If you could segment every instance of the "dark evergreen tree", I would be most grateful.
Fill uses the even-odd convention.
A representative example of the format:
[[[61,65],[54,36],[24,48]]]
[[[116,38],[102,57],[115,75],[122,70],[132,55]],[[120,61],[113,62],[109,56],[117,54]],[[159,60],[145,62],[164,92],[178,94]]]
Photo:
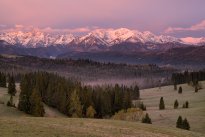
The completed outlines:
[[[178,92],[180,94],[182,94],[182,87],[180,85]]]
[[[6,88],[7,87],[6,84],[6,75],[4,73],[0,72],[0,87],[2,87]]]
[[[159,109],[161,110],[165,109],[165,106],[164,101],[162,96],[160,99]]]
[[[39,117],[40,117],[44,116],[45,112],[41,97],[40,98],[40,93],[36,90],[34,89],[31,95],[29,100],[30,106],[30,113],[28,113],[34,116]]]
[[[127,93],[124,93],[123,103],[123,107],[126,111],[128,108],[131,108],[132,102],[131,101],[131,97],[129,89],[128,91],[123,91]]]
[[[183,104],[182,108],[189,108],[189,102],[187,101]]]
[[[182,123],[183,127],[183,129],[188,130],[190,130],[190,126],[189,123],[186,118],[185,118]]]
[[[177,109],[179,104],[177,99],[176,101],[175,99],[174,105],[174,109]]]
[[[178,128],[182,128],[183,126],[183,122],[182,124],[183,121],[181,116],[179,116],[176,123],[176,127]]]
[[[151,119],[148,114],[147,112],[145,116],[145,117],[142,118],[142,123],[152,124]]]
[[[26,74],[22,80],[20,84],[20,87],[21,91],[19,97],[19,102],[18,106],[19,110],[23,111],[29,114],[30,112],[30,108],[31,106],[30,101],[30,97],[32,93],[34,84],[34,77],[32,77],[32,74]]]
[[[185,117],[184,121],[181,116],[179,116],[177,122],[176,123],[176,127],[179,128],[187,130],[190,130],[190,126],[188,121]]]
[[[185,107],[188,108],[189,108],[189,102],[187,100],[185,103]]]
[[[10,99],[7,104],[9,106],[15,106],[15,104],[13,104],[13,96],[15,96],[16,92],[15,80],[14,79],[13,75],[11,76],[9,76],[8,90],[8,94],[10,95]]]
[[[15,81],[13,75],[11,75],[10,77],[9,75],[8,86],[8,94],[13,95],[11,96],[15,96],[16,92],[16,88]]]

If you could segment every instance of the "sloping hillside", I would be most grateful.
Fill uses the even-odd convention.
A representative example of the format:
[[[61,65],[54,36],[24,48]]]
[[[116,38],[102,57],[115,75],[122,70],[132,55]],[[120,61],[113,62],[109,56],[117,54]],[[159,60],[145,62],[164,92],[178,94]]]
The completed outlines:
[[[137,122],[132,122],[112,120],[94,119],[67,118],[63,115],[58,112],[54,109],[46,107],[46,117],[39,118],[30,116],[23,113],[14,108],[9,108],[4,104],[0,104],[0,136],[7,137],[73,137],[82,137],[86,136],[93,137],[180,137],[184,136],[189,137],[203,137],[204,133],[200,133],[204,127],[203,123],[204,121],[204,112],[202,109],[204,105],[204,97],[205,93],[203,89],[198,93],[193,96],[192,92],[190,87],[183,85],[184,93],[181,98],[183,98],[180,102],[187,98],[190,102],[190,108],[186,110],[181,109],[177,110],[172,110],[172,100],[174,100],[173,96],[181,97],[172,91],[170,94],[172,86],[162,87],[160,91],[156,88],[142,91],[142,99],[147,106],[148,111],[153,121],[153,125],[144,124]],[[181,130],[174,127],[176,118],[180,112],[181,116],[186,116],[190,122],[192,131]],[[167,110],[159,111],[157,110],[158,102],[158,97],[164,96],[166,101],[165,100]],[[0,102],[6,102],[9,98],[8,99],[7,89],[3,88],[0,88]],[[159,118],[159,114],[166,118],[171,117],[167,120],[164,120],[164,118]],[[15,98],[15,102],[17,103],[18,94]],[[19,93],[19,87],[17,84],[18,93]],[[198,121],[197,125],[193,124]],[[192,132],[194,131],[201,131],[199,132]],[[201,122],[203,124],[198,124]],[[187,93],[184,91],[187,90]]]
[[[178,91],[174,91],[174,86],[167,86],[159,88],[156,88],[141,90],[141,98],[143,102],[147,107],[147,113],[149,113],[151,118],[154,125],[157,125],[169,127],[175,127],[178,116],[180,115],[184,118],[187,118],[190,124],[192,132],[193,131],[205,133],[204,128],[205,130],[205,83],[204,81],[200,83],[203,89],[199,90],[198,94],[194,92],[194,88],[193,87],[186,84],[178,85],[178,89],[180,85],[181,86],[183,91],[182,94],[178,94]],[[159,105],[160,97],[164,97],[165,106],[165,110],[159,110]],[[184,104],[187,100],[189,103],[189,108],[187,109],[182,108],[183,102]],[[178,109],[174,109],[174,101],[177,99],[179,103],[179,107]]]

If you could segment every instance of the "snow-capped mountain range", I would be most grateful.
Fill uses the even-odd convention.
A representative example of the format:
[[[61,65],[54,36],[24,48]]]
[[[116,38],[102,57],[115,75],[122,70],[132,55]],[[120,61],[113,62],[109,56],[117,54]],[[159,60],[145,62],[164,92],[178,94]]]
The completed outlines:
[[[173,43],[190,44],[194,44],[196,45],[200,43],[205,43],[205,38],[196,39],[186,38],[181,39],[169,36],[162,35],[158,36],[148,31],[142,32],[140,32],[136,30],[132,30],[124,28],[119,28],[121,29],[97,29],[83,36],[75,36],[72,34],[56,34],[48,33],[41,31],[38,29],[34,29],[31,31],[27,32],[19,31],[9,32],[5,32],[0,34],[0,40],[6,41],[7,42],[12,45],[17,45],[22,46],[28,48],[47,47],[53,45],[51,46],[64,45],[85,45],[89,46],[96,45],[102,45],[107,47],[111,47],[111,46],[123,43],[135,43],[148,44],[146,43],[153,44],[160,44]]]

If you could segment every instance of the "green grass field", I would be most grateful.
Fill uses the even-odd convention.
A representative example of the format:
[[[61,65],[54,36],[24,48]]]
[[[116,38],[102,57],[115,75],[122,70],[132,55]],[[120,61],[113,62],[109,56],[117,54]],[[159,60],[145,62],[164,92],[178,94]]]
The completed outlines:
[[[183,90],[183,94],[179,95],[176,91],[173,90],[173,86],[162,87],[161,89],[157,88],[142,90],[141,95],[142,100],[147,107],[147,111],[152,119],[153,123],[152,125],[147,124],[143,124],[139,122],[131,122],[114,120],[90,119],[82,119],[68,118],[64,115],[60,113],[56,110],[45,105],[45,110],[46,112],[45,117],[39,118],[29,116],[24,113],[19,111],[15,108],[6,107],[6,103],[9,98],[6,88],[0,88],[0,101],[5,103],[0,105],[0,137],[68,137],[80,137],[84,136],[91,137],[155,137],[204,137],[205,135],[203,129],[205,129],[205,90],[203,89],[198,92],[200,93],[194,93],[194,89],[186,84],[182,85]],[[188,131],[175,128],[175,125],[178,115],[180,115],[187,118],[190,123],[191,127],[191,131]],[[182,103],[187,100],[190,102],[190,109],[181,109],[173,110],[173,104],[175,99],[178,99],[181,108]],[[158,106],[159,100],[162,95],[165,99],[166,110],[159,111]],[[19,84],[17,84],[17,95],[14,99],[15,103],[18,103],[19,88]],[[203,86],[205,83],[203,81]]]

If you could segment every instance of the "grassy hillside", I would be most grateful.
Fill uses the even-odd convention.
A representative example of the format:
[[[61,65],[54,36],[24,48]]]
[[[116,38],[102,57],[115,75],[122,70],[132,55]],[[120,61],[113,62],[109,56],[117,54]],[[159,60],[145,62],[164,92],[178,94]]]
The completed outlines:
[[[176,129],[156,126],[138,123],[133,122],[119,121],[107,120],[85,119],[63,118],[40,118],[26,117],[24,118],[0,118],[0,130],[1,134],[5,137],[38,137],[83,137],[112,137],[110,136],[117,137],[180,137],[184,136],[189,137],[203,137],[203,135],[198,133]]]
[[[8,107],[6,106],[8,105],[6,105],[10,97],[9,96],[7,93],[7,88],[1,88],[0,86],[0,103],[1,101],[0,106],[0,117],[20,117],[29,116],[25,114],[26,113],[21,112],[14,108]],[[17,106],[18,101],[19,89],[18,83],[17,86],[17,95],[13,98],[14,100],[14,102]]]
[[[160,91],[158,88],[143,90],[141,93],[142,99],[147,106],[148,112],[152,118],[153,124],[151,125],[146,124],[142,124],[138,122],[132,122],[112,120],[86,119],[64,118],[66,117],[54,109],[49,107],[45,106],[46,114],[47,117],[40,118],[32,117],[21,112],[14,108],[10,108],[5,105],[7,104],[0,104],[0,136],[7,137],[74,137],[80,137],[84,136],[93,137],[135,137],[179,137],[183,136],[188,137],[202,137],[205,135],[203,133],[195,132],[193,131],[198,131],[203,132],[204,126],[204,113],[205,93],[204,89],[199,91],[197,94],[193,93],[192,88],[186,85],[182,85],[183,89],[183,94],[179,95],[174,91],[172,86],[162,87]],[[188,131],[182,130],[175,128],[175,123],[177,118],[179,114],[184,117],[186,116],[190,122],[191,128],[192,131]],[[186,100],[186,97],[190,103],[190,109],[183,109],[173,110],[173,100],[178,99],[180,103]],[[6,88],[0,88],[0,101],[6,103],[9,98]],[[166,107],[167,109],[162,111],[158,111],[158,104],[160,96],[164,96]],[[15,101],[17,104],[18,93],[16,98],[15,96]],[[19,94],[19,85],[17,85],[18,92]],[[193,123],[197,121],[197,124]],[[187,90],[187,93],[184,92]]]
[[[204,88],[197,93],[194,93],[194,89],[193,87],[186,84],[179,85],[178,87],[181,86],[183,90],[183,94],[178,94],[178,91],[174,91],[174,86],[167,86],[159,88],[146,89],[141,91],[141,96],[142,100],[147,107],[147,112],[149,113],[154,125],[157,125],[169,127],[175,127],[178,116],[180,115],[184,118],[186,117],[188,120],[190,124],[192,132],[193,131],[195,131],[205,133],[205,86],[205,82],[201,82],[202,87]],[[160,97],[163,97],[165,102],[165,110],[159,110],[159,103]],[[182,106],[185,101],[189,101],[189,107],[191,107],[187,109],[183,109]],[[177,99],[179,103],[179,107],[178,109],[174,109],[174,101]]]

